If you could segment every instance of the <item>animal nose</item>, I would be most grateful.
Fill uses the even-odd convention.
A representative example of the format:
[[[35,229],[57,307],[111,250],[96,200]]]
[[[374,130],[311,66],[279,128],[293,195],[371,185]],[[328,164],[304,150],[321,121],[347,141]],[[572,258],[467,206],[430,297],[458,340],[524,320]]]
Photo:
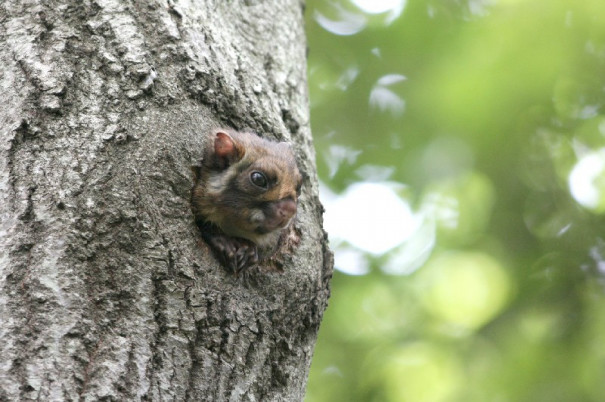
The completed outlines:
[[[284,199],[280,201],[279,200],[277,207],[279,216],[284,219],[288,219],[292,217],[296,212],[297,208],[297,205],[295,201],[291,199]]]

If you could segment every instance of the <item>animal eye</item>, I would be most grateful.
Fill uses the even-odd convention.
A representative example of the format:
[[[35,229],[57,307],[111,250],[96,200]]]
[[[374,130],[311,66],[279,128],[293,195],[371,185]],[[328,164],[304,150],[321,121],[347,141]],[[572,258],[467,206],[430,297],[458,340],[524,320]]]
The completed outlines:
[[[263,173],[256,171],[255,171],[250,174],[250,179],[253,184],[259,187],[263,188],[267,188],[268,184],[267,178],[266,177]]]

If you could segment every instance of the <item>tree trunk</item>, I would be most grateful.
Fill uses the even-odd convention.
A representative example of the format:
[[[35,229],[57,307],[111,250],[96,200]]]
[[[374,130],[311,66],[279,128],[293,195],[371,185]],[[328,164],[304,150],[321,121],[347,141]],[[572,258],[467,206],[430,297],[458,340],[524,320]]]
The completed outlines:
[[[0,6],[0,278],[0,400],[244,400],[248,401],[301,400],[319,324],[329,295],[331,256],[323,233],[308,115],[302,6],[298,0],[259,1],[179,0],[128,1],[124,0],[3,0]],[[200,159],[207,132],[215,126],[248,127],[267,138],[292,141],[302,171],[306,176],[295,225],[302,241],[285,259],[284,273],[257,273],[248,283],[231,275],[218,264],[201,239],[190,210],[191,166]]]

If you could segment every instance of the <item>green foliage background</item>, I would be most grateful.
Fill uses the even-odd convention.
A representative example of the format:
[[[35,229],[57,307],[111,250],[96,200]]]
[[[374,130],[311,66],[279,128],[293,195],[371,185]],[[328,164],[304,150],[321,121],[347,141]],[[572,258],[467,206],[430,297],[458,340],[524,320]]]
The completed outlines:
[[[398,195],[433,228],[428,259],[417,268],[388,275],[383,267],[398,253],[416,252],[413,242],[382,254],[358,253],[371,266],[366,274],[354,276],[335,271],[331,300],[320,333],[310,374],[306,401],[605,401],[605,44],[605,2],[601,0],[408,0],[399,16],[365,13],[348,0],[307,0],[307,22],[312,123],[320,177],[327,190],[340,195],[355,182],[377,180],[366,172],[383,172],[380,180],[404,184]],[[336,254],[356,247],[336,238]],[[351,28],[347,35],[336,35],[324,27]],[[455,219],[443,217],[449,209]]]

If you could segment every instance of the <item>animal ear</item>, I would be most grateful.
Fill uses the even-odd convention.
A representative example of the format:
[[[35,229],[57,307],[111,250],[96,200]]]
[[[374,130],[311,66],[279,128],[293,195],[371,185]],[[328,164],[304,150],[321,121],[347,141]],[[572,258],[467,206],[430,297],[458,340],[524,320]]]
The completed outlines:
[[[234,140],[232,136],[224,132],[220,131],[215,134],[214,143],[214,154],[217,165],[221,168],[225,168],[240,160],[245,155],[245,149],[241,144]]]

